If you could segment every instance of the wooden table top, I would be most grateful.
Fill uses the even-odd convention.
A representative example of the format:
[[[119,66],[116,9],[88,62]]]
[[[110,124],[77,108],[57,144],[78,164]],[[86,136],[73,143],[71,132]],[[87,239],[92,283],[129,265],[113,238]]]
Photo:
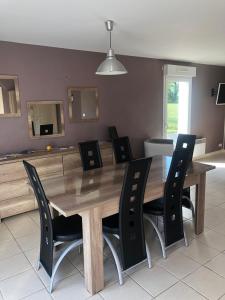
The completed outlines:
[[[54,208],[66,217],[79,213],[97,206],[103,206],[108,205],[113,202],[118,206],[125,168],[125,163],[120,165],[111,165],[102,168],[84,172],[81,170],[74,171],[73,175],[67,176],[62,176],[52,179],[43,180],[43,185],[51,205]],[[162,196],[165,182],[171,161],[171,157],[163,157],[154,157],[152,163],[146,188],[145,195],[145,202],[147,202],[158,198]],[[188,170],[185,182],[185,186],[189,186],[196,183],[196,179],[198,175],[205,173],[215,168],[214,166],[195,162],[193,162]]]

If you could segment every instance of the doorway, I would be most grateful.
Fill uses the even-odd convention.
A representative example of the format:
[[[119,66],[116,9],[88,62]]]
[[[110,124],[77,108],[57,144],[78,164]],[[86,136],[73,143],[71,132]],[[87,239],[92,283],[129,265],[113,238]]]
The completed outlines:
[[[179,76],[175,77],[169,76],[165,76],[164,81],[164,123],[163,121],[164,129],[164,137],[176,141],[177,137],[180,132],[185,134],[190,133],[190,124],[191,98],[192,78],[183,78]]]

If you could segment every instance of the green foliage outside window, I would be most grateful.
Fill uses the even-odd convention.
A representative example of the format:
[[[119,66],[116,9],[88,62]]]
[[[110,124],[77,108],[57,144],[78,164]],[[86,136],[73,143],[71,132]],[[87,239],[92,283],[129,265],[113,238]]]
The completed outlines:
[[[178,103],[178,99],[179,87],[178,82],[176,82],[172,81],[168,83],[167,87],[168,103]]]

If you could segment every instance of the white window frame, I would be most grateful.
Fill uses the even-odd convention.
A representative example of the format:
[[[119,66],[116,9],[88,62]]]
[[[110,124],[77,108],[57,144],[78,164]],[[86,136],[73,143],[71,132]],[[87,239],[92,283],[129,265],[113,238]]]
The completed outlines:
[[[191,127],[191,112],[192,92],[192,78],[196,76],[196,69],[195,67],[191,67],[176,65],[164,65],[163,71],[164,69],[163,90],[163,126],[162,131],[163,129],[162,136],[167,139],[167,98],[166,87],[167,81],[179,81],[177,82],[185,81],[189,83],[189,89],[188,110],[188,133],[190,133]]]

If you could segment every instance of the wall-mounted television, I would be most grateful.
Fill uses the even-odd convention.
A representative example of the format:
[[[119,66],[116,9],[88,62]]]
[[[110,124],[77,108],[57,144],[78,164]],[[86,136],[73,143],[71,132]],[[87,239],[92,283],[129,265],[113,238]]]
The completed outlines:
[[[225,83],[219,83],[218,91],[217,93],[216,104],[219,105],[225,105]]]

